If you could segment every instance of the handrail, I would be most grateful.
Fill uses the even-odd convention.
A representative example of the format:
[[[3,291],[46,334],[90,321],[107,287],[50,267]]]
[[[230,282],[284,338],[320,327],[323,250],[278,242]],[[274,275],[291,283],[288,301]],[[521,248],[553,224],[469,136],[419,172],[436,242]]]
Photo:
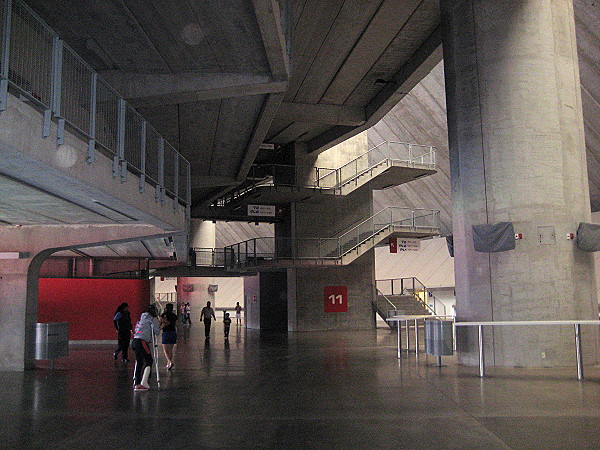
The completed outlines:
[[[384,141],[380,143],[339,167],[335,171],[335,183],[331,188],[337,190],[360,175],[384,162],[389,165],[393,161],[403,161],[408,164],[412,165],[417,164],[426,165],[430,167],[435,167],[436,157],[436,152],[435,147],[408,143],[397,141]],[[393,155],[391,146],[402,146],[406,147],[406,158],[400,158],[397,152]],[[413,148],[425,148],[430,150],[416,157],[413,156]],[[329,173],[315,181],[319,187],[322,180],[333,175]],[[351,165],[354,165],[346,177],[344,174]],[[363,167],[359,168],[359,162],[364,161]]]
[[[338,238],[339,243],[344,238],[354,233],[357,233],[357,244],[345,252],[346,253],[350,251],[375,235],[384,229],[391,226],[406,226],[410,228],[417,228],[421,227],[416,224],[416,219],[431,216],[433,217],[435,223],[435,218],[439,211],[422,209],[415,209],[399,207],[387,207],[382,210],[352,227],[352,228],[342,234]],[[361,241],[359,232],[365,224],[371,223],[370,235]],[[411,215],[407,218],[400,220],[394,220],[394,211],[410,211]],[[384,216],[387,212],[390,215],[389,220],[375,224],[375,218],[379,216]],[[425,211],[428,213],[419,216],[415,216],[415,211]],[[435,228],[434,224],[426,228]],[[340,257],[342,252],[340,246]],[[409,220],[408,224],[404,223]]]
[[[156,193],[156,201],[164,202],[166,196],[172,197],[174,210],[180,202],[189,209],[191,201],[190,163],[171,145],[130,105],[121,97],[34,12],[20,0],[4,0],[2,17],[0,23],[3,39],[0,57],[0,111],[5,110],[7,106],[9,87],[43,113],[43,138],[50,137],[52,120],[56,122],[56,142],[59,146],[64,140],[65,125],[88,143],[87,162],[92,165],[96,159],[96,152],[102,152],[113,159],[112,172],[113,177],[125,181],[127,174],[132,173],[140,177],[139,188],[142,193],[148,184],[154,186]]]
[[[583,368],[581,338],[581,325],[600,325],[600,320],[534,320],[532,321],[485,321],[463,322],[455,322],[454,327],[466,327],[477,326],[478,330],[479,373],[481,378],[485,378],[485,350],[483,328],[485,326],[520,326],[543,325],[573,325],[575,333],[576,364],[577,366],[578,380],[584,380]]]
[[[296,239],[277,237],[254,238],[225,247],[226,267],[236,268],[251,261],[257,261],[261,259],[288,259],[298,260],[307,259],[324,261],[329,260],[339,260],[385,228],[405,227],[411,230],[424,229],[439,229],[439,211],[393,207],[388,207],[371,217],[362,221],[337,237],[329,238],[302,238]],[[374,217],[389,212],[389,220],[376,223]],[[417,223],[418,218],[430,217],[430,221],[424,224]],[[416,215],[414,211],[426,211],[427,214]],[[398,216],[400,210],[405,215]]]
[[[417,164],[435,167],[436,161],[436,147],[409,143],[397,141],[384,141],[371,148],[352,160],[335,169],[320,167],[273,164],[256,164],[251,166],[247,179],[261,178],[259,180],[237,188],[215,201],[215,206],[222,206],[240,197],[258,187],[263,185],[303,187],[325,191],[331,191],[335,193],[358,176],[385,162],[390,165],[392,161],[401,162],[411,165]],[[391,146],[402,146],[406,148],[406,157],[402,158],[400,152],[393,152]],[[315,179],[302,183],[298,183],[299,174]],[[414,148],[424,148],[428,151],[414,157]],[[347,168],[353,164],[357,165],[354,170],[347,173]],[[282,172],[289,181],[283,181],[278,177]],[[359,169],[358,164],[360,160],[365,160],[364,167]],[[373,157],[383,146],[387,148]],[[270,171],[265,168],[271,168],[271,175],[266,174]],[[264,171],[264,175],[260,176],[260,170]],[[330,178],[333,182],[324,182]],[[320,172],[326,172],[323,176]]]
[[[396,278],[376,280],[376,284],[382,285],[382,283],[389,282],[391,290],[390,295],[395,295],[394,290],[395,282],[398,281],[400,285],[400,289],[399,294],[403,294],[405,290],[409,291],[414,296],[425,305],[425,307],[435,315],[447,316],[447,309],[445,304],[437,299],[433,293],[429,290],[426,287],[417,277],[404,277],[402,278]],[[427,298],[422,298],[416,294],[417,290],[423,292],[429,298],[433,298],[433,308],[430,307]],[[443,309],[443,314],[438,314],[437,304],[441,305]],[[414,286],[421,287],[418,289]],[[408,283],[404,282],[408,279]],[[408,286],[406,290],[404,286]],[[412,284],[412,290],[410,287]]]
[[[387,296],[380,291],[375,287],[376,294],[375,297],[375,301],[377,309],[379,309],[379,297],[381,296],[387,303],[387,307],[391,306],[394,311],[396,307],[387,297]],[[387,313],[386,316],[387,318]]]

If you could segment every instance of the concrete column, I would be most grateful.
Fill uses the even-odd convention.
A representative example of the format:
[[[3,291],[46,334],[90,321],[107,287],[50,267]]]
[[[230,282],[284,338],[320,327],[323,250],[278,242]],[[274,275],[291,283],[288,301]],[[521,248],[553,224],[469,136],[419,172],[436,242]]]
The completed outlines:
[[[347,266],[341,266],[313,268],[300,268],[288,270],[288,284],[287,288],[288,302],[288,331],[310,331],[344,329],[369,329],[374,327],[374,317],[372,307],[374,276],[374,251],[370,250]],[[307,255],[318,251],[315,238],[335,238],[345,231],[373,214],[373,192],[367,185],[345,196],[333,196],[317,203],[296,203],[291,209],[291,234],[297,241],[299,253]],[[296,162],[299,167],[321,167],[335,169],[350,161],[367,151],[367,134],[363,133],[322,153],[316,158],[303,152],[301,146],[296,147]],[[325,312],[324,303],[324,288],[330,286],[343,287],[347,289],[348,309],[344,312]],[[322,241],[323,248],[327,248],[328,242]],[[308,170],[312,175],[316,172]]]
[[[598,319],[594,276],[593,255],[579,251],[565,234],[575,232],[579,221],[590,221],[590,205],[572,1],[566,0],[449,0],[440,2],[445,29],[444,50],[452,187],[457,314],[460,320],[511,320]],[[571,364],[574,356],[572,327],[537,328],[528,330],[521,328],[488,330],[488,363],[504,366],[518,365],[531,366]],[[513,221],[516,232],[524,234],[514,250],[497,253],[480,253],[473,250],[472,224],[493,224],[501,221]],[[459,341],[463,363],[475,363],[476,340],[470,335]],[[586,355],[596,355],[593,341],[584,343]]]
[[[191,247],[202,248],[209,248],[211,249],[215,247],[216,235],[216,225],[210,221],[205,221],[198,219],[192,219],[191,224],[190,243]]]

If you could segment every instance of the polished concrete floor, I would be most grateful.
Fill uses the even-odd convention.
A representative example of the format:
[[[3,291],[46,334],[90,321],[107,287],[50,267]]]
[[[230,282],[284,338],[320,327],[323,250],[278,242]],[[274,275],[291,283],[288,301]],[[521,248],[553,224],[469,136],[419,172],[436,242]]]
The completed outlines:
[[[399,363],[396,353],[396,334],[383,328],[370,332],[334,332],[305,334],[271,335],[233,327],[228,343],[223,340],[221,323],[215,324],[209,344],[198,324],[183,330],[176,350],[175,367],[168,373],[161,353],[160,388],[153,377],[150,392],[133,392],[131,382],[133,363],[114,362],[110,345],[72,345],[69,356],[57,360],[52,371],[44,361],[37,370],[23,373],[0,372],[0,448],[101,448],[105,449],[192,448],[525,448],[600,448],[600,368],[586,367],[586,381],[578,382],[574,367],[559,369],[490,369],[488,379],[478,379],[476,368],[458,366],[450,356],[439,369],[434,358],[409,354]]]

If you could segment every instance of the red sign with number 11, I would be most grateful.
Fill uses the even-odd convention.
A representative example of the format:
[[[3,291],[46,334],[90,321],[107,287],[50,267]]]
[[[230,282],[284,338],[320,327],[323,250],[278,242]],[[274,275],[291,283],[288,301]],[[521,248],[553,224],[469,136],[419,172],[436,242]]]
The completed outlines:
[[[347,295],[347,286],[325,286],[324,289],[324,312],[347,312],[348,308]]]

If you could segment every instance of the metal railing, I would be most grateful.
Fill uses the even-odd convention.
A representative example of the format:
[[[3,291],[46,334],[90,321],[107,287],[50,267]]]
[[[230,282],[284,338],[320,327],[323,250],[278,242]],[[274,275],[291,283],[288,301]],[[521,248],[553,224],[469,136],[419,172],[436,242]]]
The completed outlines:
[[[57,146],[64,142],[65,125],[88,143],[87,162],[91,164],[96,160],[96,152],[100,152],[113,159],[113,177],[125,182],[128,172],[139,176],[139,191],[144,192],[147,183],[154,187],[156,192],[155,198],[162,203],[166,197],[172,198],[174,210],[179,203],[188,207],[191,202],[190,179],[190,163],[149,124],[123,99],[49,27],[27,6],[20,0],[0,0],[2,43],[0,59],[0,111],[6,110],[9,88],[42,112],[44,117],[43,138],[50,137],[52,120],[57,124]]]
[[[160,309],[163,310],[165,305],[168,303],[172,303],[176,305],[177,305],[177,294],[176,292],[173,292],[169,293],[155,293],[154,296],[155,303],[159,305]]]
[[[479,376],[483,378],[486,374],[485,367],[485,351],[483,327],[488,326],[494,327],[499,326],[526,326],[528,327],[540,325],[551,326],[555,328],[557,326],[574,326],[574,342],[578,380],[583,380],[584,376],[583,369],[583,361],[581,339],[581,325],[591,325],[600,326],[600,321],[594,320],[547,320],[545,321],[490,321],[468,322],[455,322],[454,327],[477,327],[478,333],[478,348],[479,370]]]
[[[194,266],[205,267],[225,267],[225,249],[221,248],[191,248],[190,251],[190,265]]]
[[[375,305],[377,312],[384,321],[389,317],[391,311],[395,311],[396,305],[384,294],[375,287],[375,297],[373,301]],[[393,326],[388,322],[386,322],[391,328]]]
[[[447,316],[447,310],[445,304],[437,299],[434,294],[425,287],[423,283],[419,281],[416,277],[405,277],[407,278],[386,279],[376,280],[376,288],[386,295],[412,295],[425,306],[428,311],[435,315]]]
[[[329,187],[335,189],[339,189],[366,172],[380,165],[390,166],[394,163],[402,163],[409,166],[424,165],[432,169],[435,168],[436,160],[436,151],[435,147],[415,144],[391,141],[384,141],[340,167],[336,169],[318,177],[315,184],[320,187]]]
[[[391,232],[398,231],[439,230],[439,211],[394,207],[389,207],[359,223],[337,237],[325,238],[297,238],[267,237],[255,238],[225,247],[225,265],[229,268],[241,268],[259,264],[264,261],[273,260],[289,259],[300,260],[307,259],[324,261],[329,260],[338,260],[370,239],[387,230]]]
[[[250,192],[260,186],[290,186],[316,189],[338,193],[341,188],[367,172],[381,166],[388,167],[395,163],[414,167],[418,165],[434,169],[436,164],[436,148],[432,146],[390,141],[384,141],[336,169],[320,167],[271,164],[252,165],[247,176],[249,183],[234,190],[217,200],[213,206],[222,206]]]

